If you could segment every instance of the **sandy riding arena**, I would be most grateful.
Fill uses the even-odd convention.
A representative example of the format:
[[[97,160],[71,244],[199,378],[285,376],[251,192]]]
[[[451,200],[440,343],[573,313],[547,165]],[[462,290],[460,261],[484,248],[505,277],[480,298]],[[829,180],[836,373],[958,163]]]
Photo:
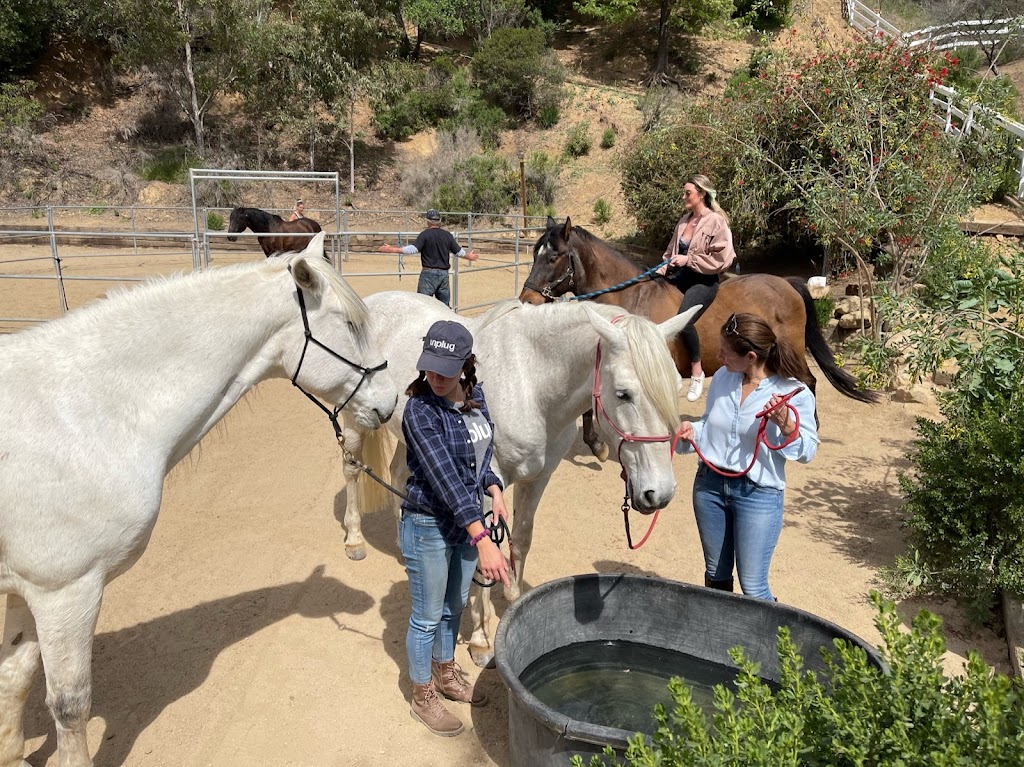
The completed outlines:
[[[93,653],[93,701],[88,743],[97,767],[316,767],[370,765],[509,765],[505,692],[495,670],[478,671],[461,644],[455,657],[491,696],[491,704],[481,709],[456,708],[468,731],[453,739],[436,738],[409,717],[404,639],[410,604],[392,516],[383,512],[363,519],[369,555],[359,563],[345,558],[342,523],[346,497],[340,454],[327,419],[284,380],[259,385],[167,478],[161,514],[148,549],[137,565],[107,588]],[[905,467],[915,416],[935,416],[934,406],[886,402],[872,406],[842,398],[818,375],[822,446],[811,465],[790,467],[785,524],[771,574],[773,592],[784,602],[809,610],[874,642],[873,613],[865,597],[877,573],[902,549],[897,476]],[[704,569],[690,500],[695,458],[675,458],[679,490],[644,548],[628,551],[619,509],[623,488],[616,464],[598,464],[579,439],[552,479],[538,511],[526,579],[531,586],[567,574],[618,571],[650,573],[697,584]],[[955,671],[969,646],[980,649],[989,663],[1006,672],[1006,643],[992,633],[971,634],[952,604],[909,602],[900,606],[906,620],[924,605],[944,615],[951,649],[948,668]],[[56,287],[52,281],[6,281],[0,286],[4,316],[47,317],[56,315]],[[29,699],[25,725],[31,766],[56,765],[54,724],[45,706],[41,674]],[[471,267],[463,280],[464,303],[514,295],[512,268],[474,274]],[[73,274],[153,274],[155,253],[117,259],[95,258],[67,264]],[[385,289],[415,290],[415,268],[404,279],[355,277],[350,282],[362,296]],[[76,282],[68,293],[72,307],[103,293],[110,283]],[[681,413],[695,417],[704,405],[680,400]],[[13,258],[18,248],[5,244],[0,257]],[[633,515],[634,533],[647,521]],[[37,273],[53,273],[44,260]],[[188,258],[172,268],[189,269]]]

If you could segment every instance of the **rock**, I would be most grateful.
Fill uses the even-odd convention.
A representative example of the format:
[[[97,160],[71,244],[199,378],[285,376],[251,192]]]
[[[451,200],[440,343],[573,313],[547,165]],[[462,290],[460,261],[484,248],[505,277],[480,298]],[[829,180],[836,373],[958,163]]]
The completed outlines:
[[[934,406],[936,402],[934,394],[927,386],[920,384],[911,384],[897,383],[895,388],[891,392],[890,398],[893,402],[908,403],[913,403],[930,406]]]
[[[159,181],[153,181],[146,185],[140,192],[138,198],[138,205],[143,206],[159,207],[164,206],[173,206],[178,204],[182,191],[182,186]]]
[[[945,387],[950,387],[953,377],[958,371],[958,366],[955,360],[946,360],[932,375],[932,380],[934,384]]]
[[[840,316],[838,323],[839,327],[845,329],[859,329],[861,326],[861,321],[862,317],[861,313],[848,313]],[[871,326],[870,316],[865,314],[863,317],[863,325],[866,328]]]
[[[812,299],[819,300],[828,297],[830,294],[830,290],[828,286],[810,286],[809,284],[808,289],[809,293]]]
[[[851,283],[846,286],[845,291],[845,295],[850,296],[860,296],[860,288],[859,284],[855,283]]]

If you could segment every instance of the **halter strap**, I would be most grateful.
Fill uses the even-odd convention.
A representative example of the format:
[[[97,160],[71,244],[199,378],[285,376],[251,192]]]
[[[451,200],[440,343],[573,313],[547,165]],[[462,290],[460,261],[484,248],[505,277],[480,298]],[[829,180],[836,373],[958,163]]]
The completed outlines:
[[[387,360],[374,367],[367,367],[352,361],[324,344],[314,337],[311,332],[302,288],[297,285],[296,290],[304,331],[304,342],[299,361],[294,374],[291,378],[291,383],[304,395],[327,415],[334,429],[336,437],[340,440],[342,436],[342,430],[338,418],[340,413],[352,399],[359,390],[370,374],[386,369],[387,365]],[[347,364],[361,373],[360,381],[342,404],[330,409],[318,399],[303,388],[297,381],[303,363],[310,343],[312,343],[335,358]]]

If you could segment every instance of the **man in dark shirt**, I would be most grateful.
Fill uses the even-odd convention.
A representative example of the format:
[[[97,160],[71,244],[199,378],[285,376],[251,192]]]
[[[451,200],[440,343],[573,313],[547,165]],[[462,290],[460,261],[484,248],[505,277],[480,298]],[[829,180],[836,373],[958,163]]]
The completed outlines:
[[[463,257],[468,261],[476,261],[479,256],[473,251],[467,251],[460,246],[452,234],[441,227],[441,216],[437,210],[432,209],[426,212],[427,228],[423,230],[412,244],[401,247],[384,244],[379,248],[380,252],[389,253],[420,254],[422,267],[417,287],[417,292],[435,297],[450,307],[450,283],[449,279],[450,255],[454,255],[458,258]]]

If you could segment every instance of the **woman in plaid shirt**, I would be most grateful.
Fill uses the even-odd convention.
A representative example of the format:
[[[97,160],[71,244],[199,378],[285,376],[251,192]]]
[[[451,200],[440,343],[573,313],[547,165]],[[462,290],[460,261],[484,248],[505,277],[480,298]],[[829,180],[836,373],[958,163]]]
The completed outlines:
[[[447,710],[438,695],[480,707],[486,703],[486,696],[469,685],[454,658],[455,641],[474,572],[478,566],[485,578],[509,584],[505,560],[497,545],[488,538],[482,515],[483,492],[492,496],[495,517],[507,518],[501,482],[490,466],[493,449],[493,429],[481,386],[477,383],[471,333],[458,322],[438,321],[428,329],[418,364],[419,376],[409,387],[402,427],[407,447],[407,460],[410,473],[399,528],[399,539],[409,579],[412,609],[406,643],[413,686],[411,715],[436,735],[453,736],[463,731],[462,721]]]

